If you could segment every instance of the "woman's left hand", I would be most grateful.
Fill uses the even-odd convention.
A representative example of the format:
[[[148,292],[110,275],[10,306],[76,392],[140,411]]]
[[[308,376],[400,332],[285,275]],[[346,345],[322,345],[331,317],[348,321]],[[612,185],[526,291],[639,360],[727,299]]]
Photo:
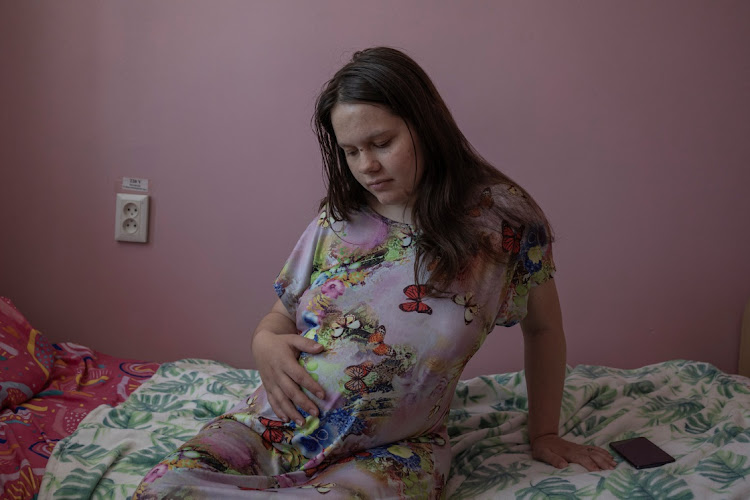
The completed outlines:
[[[547,463],[557,468],[565,468],[571,463],[580,464],[590,472],[615,469],[616,462],[610,453],[600,447],[577,444],[566,440],[556,435],[544,435],[535,438],[532,444],[532,455],[534,459]]]

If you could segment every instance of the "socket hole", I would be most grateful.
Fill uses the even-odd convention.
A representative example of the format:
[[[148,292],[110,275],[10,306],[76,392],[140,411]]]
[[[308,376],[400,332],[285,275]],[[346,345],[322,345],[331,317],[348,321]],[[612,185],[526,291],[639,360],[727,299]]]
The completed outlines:
[[[136,217],[138,214],[138,205],[132,202],[129,202],[123,206],[123,212],[126,217],[131,217],[129,218]]]
[[[137,224],[135,220],[131,218],[127,218],[123,223],[123,229],[126,233],[130,234],[134,234],[137,230]]]

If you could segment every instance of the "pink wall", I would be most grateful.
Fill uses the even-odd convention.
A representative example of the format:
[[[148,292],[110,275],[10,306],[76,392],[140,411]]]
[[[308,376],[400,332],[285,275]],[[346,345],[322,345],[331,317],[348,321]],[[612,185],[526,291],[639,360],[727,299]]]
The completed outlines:
[[[113,354],[158,360],[192,357],[216,358],[245,368],[251,366],[250,331],[275,299],[271,283],[322,194],[320,161],[309,123],[314,98],[321,85],[354,49],[382,43],[406,49],[430,72],[463,129],[480,152],[533,192],[550,216],[557,233],[558,281],[569,345],[569,362],[631,367],[673,358],[701,359],[735,371],[742,306],[750,295],[750,125],[750,3],[739,1],[600,2],[266,1],[55,2],[41,1],[0,3],[0,169],[0,209],[3,231],[0,246],[0,294],[10,296],[33,323],[55,341],[73,340]],[[151,241],[145,245],[116,243],[113,238],[115,182],[124,176],[149,178],[152,185]],[[520,369],[522,348],[520,330],[497,329],[464,374]]]

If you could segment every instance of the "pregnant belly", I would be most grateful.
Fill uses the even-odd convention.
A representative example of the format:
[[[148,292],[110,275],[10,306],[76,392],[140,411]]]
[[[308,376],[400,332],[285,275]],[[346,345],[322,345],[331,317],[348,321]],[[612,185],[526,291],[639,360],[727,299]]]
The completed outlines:
[[[249,399],[248,405],[233,417],[249,426],[261,435],[267,446],[275,448],[279,454],[286,470],[298,469],[377,447],[426,435],[439,430],[450,399],[446,394],[449,388],[444,379],[420,367],[417,357],[411,352],[394,348],[393,352],[376,353],[373,349],[362,349],[355,344],[347,343],[343,348],[331,349],[317,355],[302,354],[299,362],[325,389],[326,397],[322,400],[308,393],[321,412],[318,417],[303,413],[307,420],[300,427],[293,422],[285,423],[277,420],[268,404],[265,392],[262,387]]]
[[[320,420],[333,422],[339,434],[367,436],[370,446],[382,444],[419,435],[429,431],[440,419],[443,412],[439,411],[447,385],[445,379],[420,369],[418,358],[413,351],[395,346],[380,352],[351,343],[316,355],[303,355],[299,361],[327,392],[325,400],[314,399],[321,411]]]

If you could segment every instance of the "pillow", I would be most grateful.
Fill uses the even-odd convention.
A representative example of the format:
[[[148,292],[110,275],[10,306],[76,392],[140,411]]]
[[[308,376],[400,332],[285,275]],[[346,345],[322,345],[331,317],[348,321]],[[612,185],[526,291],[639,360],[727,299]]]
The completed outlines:
[[[52,345],[39,331],[34,329],[19,311],[15,307],[10,300],[4,297],[0,297],[0,410],[7,407],[14,407],[33,397],[47,383],[54,360],[54,349]]]

